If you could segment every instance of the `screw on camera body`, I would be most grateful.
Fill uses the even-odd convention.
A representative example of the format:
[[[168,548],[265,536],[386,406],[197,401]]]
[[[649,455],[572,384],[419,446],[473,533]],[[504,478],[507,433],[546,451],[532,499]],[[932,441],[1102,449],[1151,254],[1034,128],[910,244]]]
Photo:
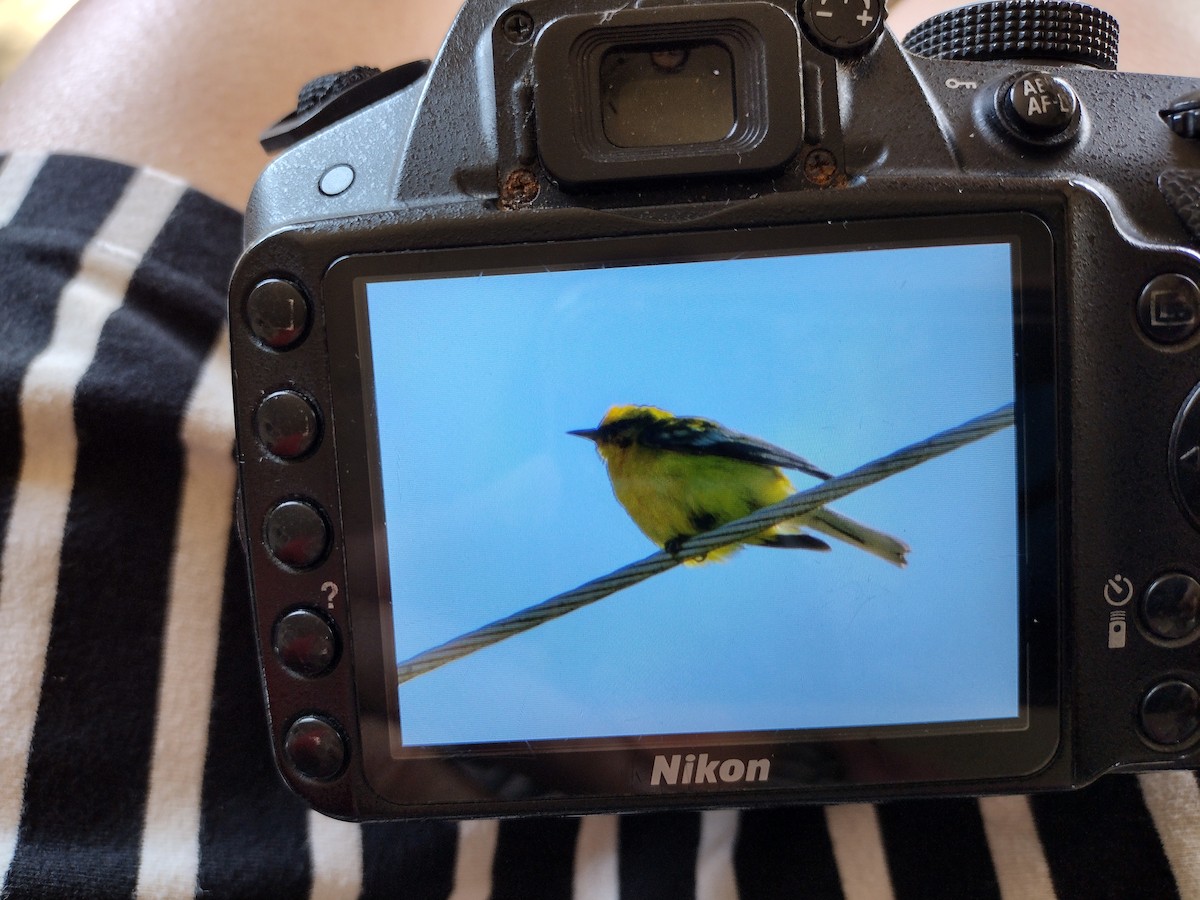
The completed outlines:
[[[837,160],[833,153],[824,148],[816,148],[809,153],[804,162],[803,170],[806,179],[817,186],[825,187],[833,184],[837,176]]]
[[[528,169],[516,169],[507,175],[502,185],[499,203],[501,208],[510,210],[528,206],[536,199],[540,192],[540,186],[536,175]]]
[[[506,37],[511,43],[519,45],[528,42],[532,36],[534,28],[533,18],[523,10],[516,10],[509,13],[502,22],[502,29]]]

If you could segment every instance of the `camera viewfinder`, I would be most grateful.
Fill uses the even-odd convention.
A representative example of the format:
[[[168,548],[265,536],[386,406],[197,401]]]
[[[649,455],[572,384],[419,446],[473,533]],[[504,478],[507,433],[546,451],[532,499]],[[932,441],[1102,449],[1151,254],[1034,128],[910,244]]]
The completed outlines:
[[[538,152],[549,173],[565,186],[599,184],[640,179],[743,174],[780,168],[796,155],[804,133],[797,21],[775,5],[735,2],[622,10],[602,15],[567,15],[552,21],[537,37],[533,52],[535,116]]]
[[[722,140],[732,132],[736,121],[736,108],[732,57],[727,48],[716,42],[691,42],[659,47],[617,47],[604,54],[600,67],[600,98],[604,135],[617,147],[669,146]]]

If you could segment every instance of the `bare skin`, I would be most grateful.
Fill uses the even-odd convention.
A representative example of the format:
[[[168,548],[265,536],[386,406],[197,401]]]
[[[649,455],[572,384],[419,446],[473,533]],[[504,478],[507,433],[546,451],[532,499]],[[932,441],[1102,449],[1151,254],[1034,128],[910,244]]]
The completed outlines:
[[[167,170],[232,206],[242,207],[266,159],[256,140],[262,129],[294,107],[296,89],[313,76],[368,63],[384,68],[435,53],[457,9],[458,0],[380,3],[369,0],[342,0],[335,4],[313,0],[81,0],[0,89],[0,144],[6,149],[48,149],[89,154]],[[1200,77],[1200,4],[1195,0],[1096,0],[1096,4],[1117,16],[1122,26],[1121,68],[1131,71],[1164,72]],[[899,36],[927,16],[954,5],[943,0],[891,0],[890,25]]]
[[[336,4],[314,0],[81,0],[0,88],[0,143],[7,149],[50,149],[94,155],[169,171],[228,204],[241,209],[267,158],[256,141],[262,129],[294,108],[297,88],[315,76],[365,63],[383,68],[435,54],[459,5],[458,0],[382,3],[371,0],[340,0]]]

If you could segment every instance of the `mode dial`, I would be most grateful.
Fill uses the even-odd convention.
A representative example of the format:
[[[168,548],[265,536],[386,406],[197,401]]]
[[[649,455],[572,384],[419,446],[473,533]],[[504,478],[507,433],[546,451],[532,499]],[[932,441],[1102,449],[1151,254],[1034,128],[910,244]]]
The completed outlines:
[[[1063,0],[996,0],[953,9],[921,22],[903,40],[904,48],[915,55],[950,60],[991,60],[1012,59],[1078,63],[1102,69],[1116,69],[1118,42],[1118,23],[1113,16],[1092,6]]]

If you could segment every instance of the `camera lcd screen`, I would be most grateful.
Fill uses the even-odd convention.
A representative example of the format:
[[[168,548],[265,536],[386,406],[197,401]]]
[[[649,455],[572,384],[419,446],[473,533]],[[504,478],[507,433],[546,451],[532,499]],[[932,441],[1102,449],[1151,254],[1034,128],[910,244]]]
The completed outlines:
[[[450,273],[434,262],[403,263],[396,274],[355,278],[355,302],[390,737],[393,755],[513,748],[597,746],[631,740],[764,739],[1021,731],[1029,726],[1027,607],[1023,607],[1023,451],[1021,420],[829,502],[830,517],[789,522],[519,631],[494,624],[586,584],[796,490],[802,491],[1019,401],[1020,324],[1031,292],[1017,233],[886,241],[721,249],[734,241],[681,241],[665,259],[600,260],[604,250],[527,254],[513,267],[499,251]],[[473,649],[413,674],[409,664],[465,640]]]

